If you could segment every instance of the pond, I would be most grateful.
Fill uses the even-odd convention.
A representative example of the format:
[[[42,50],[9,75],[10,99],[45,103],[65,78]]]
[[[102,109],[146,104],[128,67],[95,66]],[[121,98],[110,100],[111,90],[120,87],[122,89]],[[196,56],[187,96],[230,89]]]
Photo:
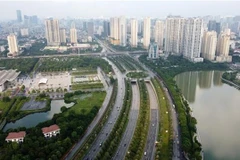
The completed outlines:
[[[28,128],[33,127],[42,122],[52,119],[53,115],[61,112],[61,108],[62,106],[66,106],[68,108],[74,105],[74,103],[70,103],[68,104],[64,103],[64,100],[52,100],[51,103],[51,107],[50,111],[37,113],[31,114],[24,117],[14,122],[7,123],[4,128],[3,131],[6,131],[11,128],[14,129],[20,127],[24,127]]]
[[[209,160],[236,160],[240,159],[240,140],[239,136],[240,128],[240,91],[237,89],[227,84],[221,82],[221,78],[222,72],[218,71],[201,71],[199,72],[188,72],[182,73],[176,76],[175,79],[178,86],[181,90],[185,98],[188,100],[189,104],[193,111],[193,115],[198,121],[197,127],[204,153],[204,159]]]

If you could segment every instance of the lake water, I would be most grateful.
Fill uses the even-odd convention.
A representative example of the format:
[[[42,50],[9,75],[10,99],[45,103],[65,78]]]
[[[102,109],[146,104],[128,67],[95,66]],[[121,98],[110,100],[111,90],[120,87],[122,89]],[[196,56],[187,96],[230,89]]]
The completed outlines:
[[[240,160],[240,140],[239,136],[240,130],[240,91],[237,89],[227,84],[221,82],[221,78],[222,72],[216,71],[201,71],[199,72],[188,72],[182,73],[176,76],[175,79],[184,96],[189,102],[190,106],[193,111],[193,115],[198,121],[197,127],[200,137],[204,152],[204,159],[209,160]]]
[[[3,130],[5,131],[11,128],[14,129],[20,127],[24,127],[28,128],[33,127],[42,122],[52,119],[53,115],[61,112],[61,108],[62,106],[66,106],[68,108],[74,105],[74,103],[70,103],[68,104],[64,103],[64,100],[52,100],[51,103],[51,107],[50,111],[38,113],[31,114],[26,116],[21,119],[20,119],[15,122],[7,123]]]

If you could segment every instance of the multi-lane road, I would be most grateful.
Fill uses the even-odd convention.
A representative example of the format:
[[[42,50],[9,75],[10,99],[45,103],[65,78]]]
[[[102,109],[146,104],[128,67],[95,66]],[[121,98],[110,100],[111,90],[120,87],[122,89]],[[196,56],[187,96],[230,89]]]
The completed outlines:
[[[118,69],[111,61],[107,60],[113,67],[114,70],[117,77],[118,83],[118,87],[117,98],[114,105],[112,110],[107,120],[107,121],[100,132],[98,134],[95,140],[91,146],[90,145],[90,149],[88,152],[84,157],[84,159],[88,159],[90,160],[95,158],[101,149],[101,147],[110,134],[118,117],[123,104],[123,101],[125,93],[125,85],[124,76]]]
[[[158,113],[159,113],[158,101],[154,90],[150,82],[146,82],[146,85],[149,96],[150,102],[150,122],[148,134],[147,140],[144,151],[142,160],[153,160],[155,156],[156,146],[155,148],[155,143],[157,139],[158,130],[159,122],[159,117]]]
[[[139,89],[137,83],[132,83],[132,96],[131,111],[130,109],[128,124],[125,131],[120,143],[120,145],[119,145],[116,153],[114,157],[113,156],[113,160],[123,160],[125,156],[126,155],[132,138],[136,127],[139,112],[140,102],[140,98]]]

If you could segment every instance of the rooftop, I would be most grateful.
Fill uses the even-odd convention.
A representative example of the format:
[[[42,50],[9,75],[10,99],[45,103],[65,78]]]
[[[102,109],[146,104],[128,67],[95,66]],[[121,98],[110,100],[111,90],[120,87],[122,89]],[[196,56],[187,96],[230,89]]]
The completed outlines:
[[[25,131],[21,131],[19,132],[10,132],[6,138],[7,139],[14,139],[21,138],[25,137],[26,133]]]
[[[1,70],[0,73],[0,85],[1,85],[7,81],[12,81],[16,79],[20,73],[21,72],[17,72],[17,70],[11,70],[13,69],[9,70]]]
[[[42,132],[45,133],[47,133],[58,130],[59,129],[60,129],[58,125],[54,124],[55,125],[50,125],[52,126],[42,128]]]

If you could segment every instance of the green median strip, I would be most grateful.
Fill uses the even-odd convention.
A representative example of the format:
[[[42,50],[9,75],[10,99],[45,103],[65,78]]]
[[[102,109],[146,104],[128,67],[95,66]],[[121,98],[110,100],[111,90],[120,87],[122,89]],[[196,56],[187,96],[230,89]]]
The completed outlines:
[[[150,103],[148,94],[146,86],[144,81],[139,81],[138,84],[139,84],[140,96],[140,107],[139,114],[137,122],[137,125],[135,129],[134,134],[129,147],[128,152],[125,158],[127,160],[133,160],[137,159],[139,160],[142,158],[144,149],[147,139],[149,126],[150,110]]]
[[[152,81],[153,84],[157,93],[159,103],[160,117],[159,122],[160,120],[159,126],[159,130],[157,139],[158,143],[156,145],[156,150],[155,159],[158,160],[168,160],[172,159],[172,146],[173,136],[172,123],[170,113],[171,115],[170,107],[165,94],[162,87],[159,82],[155,77]]]

